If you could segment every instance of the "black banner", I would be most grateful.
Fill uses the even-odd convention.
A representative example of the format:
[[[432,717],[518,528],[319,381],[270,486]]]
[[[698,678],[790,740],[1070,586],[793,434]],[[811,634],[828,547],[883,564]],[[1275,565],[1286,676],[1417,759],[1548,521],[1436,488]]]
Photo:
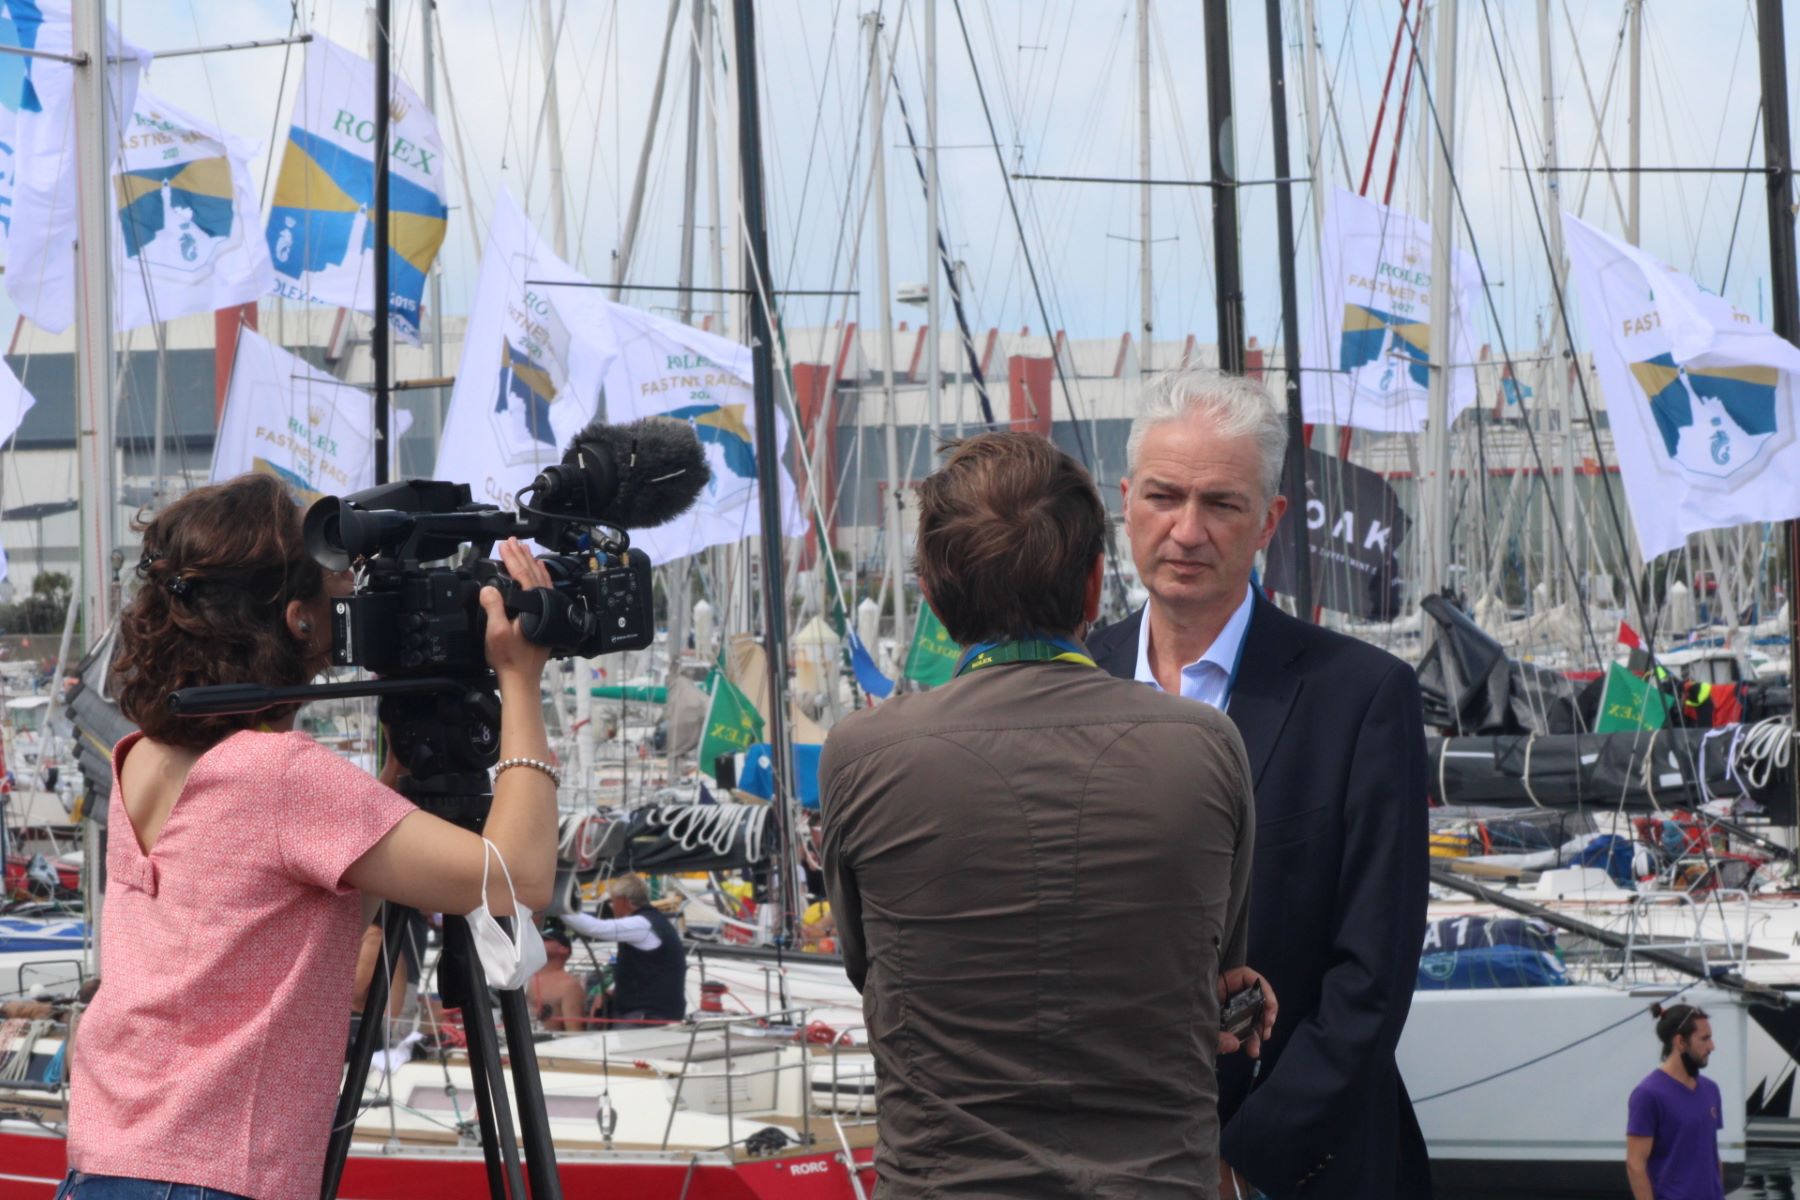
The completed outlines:
[[[1393,490],[1378,473],[1311,449],[1307,450],[1307,501],[1305,514],[1288,513],[1269,547],[1266,583],[1275,590],[1291,595],[1295,532],[1302,516],[1307,527],[1315,604],[1360,618],[1387,621],[1400,614],[1401,588],[1398,549],[1411,525]]]

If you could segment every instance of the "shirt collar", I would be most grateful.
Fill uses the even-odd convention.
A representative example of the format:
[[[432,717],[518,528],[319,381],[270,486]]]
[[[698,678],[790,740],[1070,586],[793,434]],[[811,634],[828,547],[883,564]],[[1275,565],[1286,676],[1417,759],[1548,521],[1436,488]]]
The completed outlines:
[[[1201,669],[1205,663],[1228,677],[1239,660],[1239,651],[1252,616],[1255,592],[1254,586],[1247,585],[1243,600],[1208,649],[1196,660],[1182,667],[1184,677]],[[1157,681],[1148,658],[1152,601],[1146,601],[1140,624],[1135,675],[1137,681],[1156,685]]]

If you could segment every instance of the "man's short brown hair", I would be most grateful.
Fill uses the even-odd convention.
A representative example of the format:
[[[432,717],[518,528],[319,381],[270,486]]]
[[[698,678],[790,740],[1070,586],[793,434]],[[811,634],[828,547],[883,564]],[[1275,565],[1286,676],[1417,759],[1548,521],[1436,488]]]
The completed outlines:
[[[1086,583],[1095,560],[1105,548],[1107,517],[1091,476],[1079,463],[1038,434],[996,431],[949,444],[945,464],[920,485],[916,569],[931,606],[952,637],[961,645],[1038,633],[1069,634],[1081,627]]]

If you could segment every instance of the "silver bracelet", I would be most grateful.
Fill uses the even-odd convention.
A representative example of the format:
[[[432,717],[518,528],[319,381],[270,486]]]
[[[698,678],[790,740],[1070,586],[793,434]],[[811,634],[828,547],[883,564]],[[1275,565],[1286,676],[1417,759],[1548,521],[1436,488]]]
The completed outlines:
[[[506,770],[513,767],[527,767],[538,771],[549,777],[555,786],[560,787],[562,780],[562,771],[551,763],[528,757],[513,757],[498,762],[494,769],[496,779]]]

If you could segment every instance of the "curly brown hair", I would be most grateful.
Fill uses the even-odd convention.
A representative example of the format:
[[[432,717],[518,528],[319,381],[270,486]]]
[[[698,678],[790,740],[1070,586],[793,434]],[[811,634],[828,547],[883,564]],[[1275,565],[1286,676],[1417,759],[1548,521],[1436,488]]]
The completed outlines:
[[[314,650],[291,634],[284,617],[289,601],[313,602],[324,594],[324,571],[303,548],[301,511],[288,487],[270,475],[248,474],[191,492],[133,528],[142,535],[144,550],[137,572],[143,584],[121,614],[118,646],[111,668],[112,690],[124,714],[156,742],[203,750],[231,733],[284,717],[297,706],[290,705],[258,712],[195,717],[176,717],[167,706],[168,693],[183,687],[254,682],[277,686],[306,683],[318,669]]]

